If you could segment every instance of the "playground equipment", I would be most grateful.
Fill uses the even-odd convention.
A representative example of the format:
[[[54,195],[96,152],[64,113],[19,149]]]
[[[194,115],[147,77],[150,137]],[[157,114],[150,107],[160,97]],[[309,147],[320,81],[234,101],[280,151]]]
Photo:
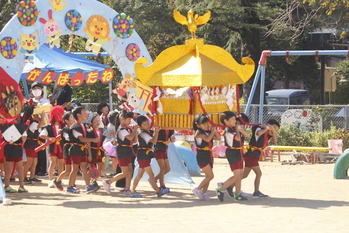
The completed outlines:
[[[339,157],[335,164],[334,171],[334,178],[337,179],[343,179],[348,178],[349,159],[349,149],[346,149],[343,154]]]
[[[267,61],[267,57],[274,56],[285,56],[287,60],[291,56],[314,56],[318,60],[320,56],[336,55],[349,56],[349,50],[311,50],[305,51],[307,50],[301,51],[274,51],[266,50],[262,52],[260,59],[258,67],[256,72],[254,81],[246,107],[245,114],[249,113],[252,102],[259,80],[260,80],[260,96],[259,103],[260,101],[259,114],[259,123],[263,123],[263,110],[265,90],[265,77]],[[322,61],[321,68],[321,93],[324,93],[324,64]],[[323,94],[322,98],[321,102],[323,102]]]

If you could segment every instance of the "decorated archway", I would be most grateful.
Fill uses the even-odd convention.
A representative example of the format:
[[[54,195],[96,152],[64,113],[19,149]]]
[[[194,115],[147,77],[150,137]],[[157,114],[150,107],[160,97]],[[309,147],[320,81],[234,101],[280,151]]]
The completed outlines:
[[[135,76],[134,67],[135,61],[141,57],[147,58],[150,64],[151,60],[149,54],[142,40],[135,30],[132,18],[124,13],[119,13],[107,6],[96,0],[39,0],[35,1],[25,0],[18,4],[17,13],[6,25],[0,34],[0,67],[13,79],[18,83],[25,63],[33,63],[33,56],[43,44],[48,44],[50,48],[61,46],[59,37],[63,35],[72,34],[87,38],[85,49],[97,55],[102,48],[109,53],[112,58],[119,67],[124,78],[127,75]],[[49,83],[60,78],[58,74],[54,77],[48,72],[35,72],[28,81],[42,81],[44,78],[45,84]],[[111,81],[109,72],[105,72],[100,74],[98,78],[105,82]],[[92,78],[90,75],[94,75],[93,80],[96,79],[96,74],[84,74],[83,80],[87,81]]]

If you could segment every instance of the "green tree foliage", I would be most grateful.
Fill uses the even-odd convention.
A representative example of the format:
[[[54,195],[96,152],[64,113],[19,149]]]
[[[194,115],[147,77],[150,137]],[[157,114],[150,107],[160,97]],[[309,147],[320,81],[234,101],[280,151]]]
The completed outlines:
[[[172,46],[185,43],[185,40],[190,38],[190,34],[185,26],[178,24],[173,18],[173,10],[178,9],[184,16],[191,7],[197,14],[202,15],[211,9],[212,17],[208,24],[198,27],[197,36],[205,39],[206,43],[222,47],[228,51],[239,61],[244,56],[249,56],[258,64],[262,50],[287,50],[304,49],[308,30],[318,27],[321,17],[321,13],[318,17],[312,17],[317,11],[317,6],[307,4],[303,5],[297,0],[288,1],[280,0],[193,0],[98,0],[111,7],[120,13],[124,12],[134,18],[135,28],[147,47],[149,52],[154,60],[165,49]],[[284,58],[269,59],[267,74],[269,89],[276,80],[284,80],[287,86],[290,82],[304,79],[309,88],[319,88],[314,85],[318,76],[315,62],[313,58],[296,57],[291,59],[289,63],[285,62]],[[108,99],[108,93],[104,90],[108,85],[96,84],[92,86],[82,86],[74,89],[74,96],[78,101],[83,102],[87,99],[91,102],[97,102]],[[18,1],[8,1],[0,0],[1,22],[2,27],[10,18]],[[75,37],[72,46],[69,46],[69,36],[62,36],[63,49],[73,52],[85,51],[84,46],[86,39]],[[116,65],[107,57],[88,58],[115,67]],[[253,78],[244,86],[245,98],[248,95]],[[122,77],[116,67],[116,74],[114,83]],[[91,93],[100,93],[95,96]]]

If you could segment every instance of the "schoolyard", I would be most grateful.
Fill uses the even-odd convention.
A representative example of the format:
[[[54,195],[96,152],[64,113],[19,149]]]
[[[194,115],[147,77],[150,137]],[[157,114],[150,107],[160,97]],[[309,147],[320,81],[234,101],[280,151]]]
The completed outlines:
[[[231,175],[226,159],[215,159],[214,169],[215,177],[210,186],[210,196],[215,199],[211,201],[201,201],[195,198],[189,185],[179,185],[167,184],[171,189],[171,193],[160,198],[155,197],[154,193],[147,182],[141,182],[137,190],[145,197],[135,199],[123,197],[122,193],[114,191],[110,195],[105,192],[103,188],[95,194],[87,194],[83,191],[77,195],[70,194],[51,188],[47,188],[47,179],[43,178],[43,183],[25,186],[30,192],[23,194],[19,193],[7,195],[13,202],[12,206],[0,206],[0,232],[150,232],[275,232],[349,232],[348,218],[349,214],[349,179],[337,180],[333,178],[333,164],[297,165],[282,165],[278,162],[273,162],[268,161],[260,162],[263,173],[261,185],[261,191],[269,195],[266,199],[252,199],[254,173],[244,180],[242,186],[243,191],[250,194],[249,200],[244,202],[238,202],[225,195],[225,201],[221,204],[215,197],[215,190],[217,182],[223,181]],[[84,186],[80,176],[77,185],[83,190]],[[193,177],[196,184],[202,179],[202,175]],[[18,188],[18,182],[13,182],[11,187]]]

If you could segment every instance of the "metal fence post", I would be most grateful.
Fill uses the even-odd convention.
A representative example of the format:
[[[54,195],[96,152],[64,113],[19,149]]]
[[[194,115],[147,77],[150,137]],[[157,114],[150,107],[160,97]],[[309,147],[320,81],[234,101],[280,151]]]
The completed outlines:
[[[345,106],[344,109],[344,113],[345,125],[345,129],[348,129],[349,127],[349,107],[347,106]]]

